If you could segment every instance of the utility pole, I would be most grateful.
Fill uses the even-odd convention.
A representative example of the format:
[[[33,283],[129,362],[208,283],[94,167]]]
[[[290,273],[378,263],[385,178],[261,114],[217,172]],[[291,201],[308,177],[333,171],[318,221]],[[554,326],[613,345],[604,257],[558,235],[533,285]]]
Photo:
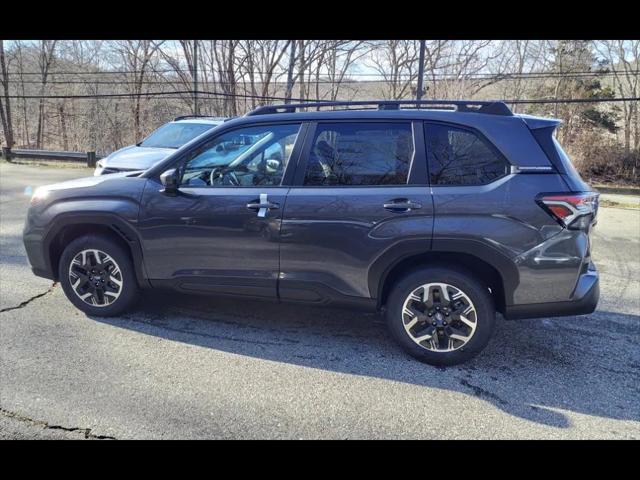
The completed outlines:
[[[421,40],[420,43],[419,62],[416,98],[417,102],[421,100],[423,93],[423,87],[424,67],[425,45],[425,40]]]
[[[194,45],[193,49],[194,53],[193,63],[194,61],[193,74],[193,85],[194,93],[193,91],[194,109],[194,115],[199,115],[198,94],[198,40],[194,40]]]

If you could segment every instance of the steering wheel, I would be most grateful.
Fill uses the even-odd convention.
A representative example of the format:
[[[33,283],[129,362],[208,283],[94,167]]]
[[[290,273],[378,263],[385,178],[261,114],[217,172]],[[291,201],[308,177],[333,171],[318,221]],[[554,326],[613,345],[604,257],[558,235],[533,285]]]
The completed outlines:
[[[223,184],[224,182],[224,178],[226,177],[233,186],[240,186],[240,182],[234,171],[230,171],[224,176],[223,177]]]
[[[212,186],[216,184],[224,185],[226,180],[230,184],[234,186],[240,186],[240,182],[236,175],[234,171],[224,172],[223,167],[217,167],[211,170],[209,181],[209,184]]]

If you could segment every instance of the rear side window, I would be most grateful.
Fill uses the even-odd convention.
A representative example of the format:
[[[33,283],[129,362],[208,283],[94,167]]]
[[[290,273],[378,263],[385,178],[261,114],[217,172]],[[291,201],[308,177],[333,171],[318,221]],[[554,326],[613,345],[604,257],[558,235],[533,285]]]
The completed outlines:
[[[407,183],[408,174],[414,151],[411,123],[377,123],[352,123],[319,124],[314,137],[305,172],[304,185],[309,186],[351,185],[355,186],[372,185],[402,185]]]
[[[446,125],[426,124],[426,132],[427,154],[429,166],[430,185],[481,185],[489,183],[509,173],[509,164],[506,159],[482,138],[473,131]]]

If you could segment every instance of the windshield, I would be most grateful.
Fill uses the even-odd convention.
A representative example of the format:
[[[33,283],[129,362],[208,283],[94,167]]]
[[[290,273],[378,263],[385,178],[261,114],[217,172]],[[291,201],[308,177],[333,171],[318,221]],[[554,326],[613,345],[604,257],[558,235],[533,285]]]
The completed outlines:
[[[168,123],[155,131],[140,143],[139,146],[144,147],[167,148],[177,149],[189,141],[201,134],[215,127],[217,125],[207,124],[185,123]]]

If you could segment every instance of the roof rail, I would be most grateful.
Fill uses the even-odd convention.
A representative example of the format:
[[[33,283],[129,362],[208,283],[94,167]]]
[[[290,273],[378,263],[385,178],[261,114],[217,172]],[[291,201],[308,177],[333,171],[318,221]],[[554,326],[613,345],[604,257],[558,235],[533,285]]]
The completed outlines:
[[[225,121],[229,119],[225,117],[219,117],[207,115],[183,115],[181,116],[175,117],[173,121],[177,121],[182,120],[194,118],[205,118],[213,120],[218,120]]]
[[[372,100],[370,101],[337,101],[315,102],[295,103],[261,106],[245,114],[245,116],[250,116],[266,114],[285,113],[293,113],[297,110],[303,108],[314,108],[335,107],[342,106],[347,108],[352,106],[361,107],[372,106],[380,110],[400,110],[403,105],[418,109],[422,106],[430,106],[434,108],[450,107],[460,112],[472,112],[508,116],[514,115],[505,103],[501,101],[475,101],[453,100]]]

